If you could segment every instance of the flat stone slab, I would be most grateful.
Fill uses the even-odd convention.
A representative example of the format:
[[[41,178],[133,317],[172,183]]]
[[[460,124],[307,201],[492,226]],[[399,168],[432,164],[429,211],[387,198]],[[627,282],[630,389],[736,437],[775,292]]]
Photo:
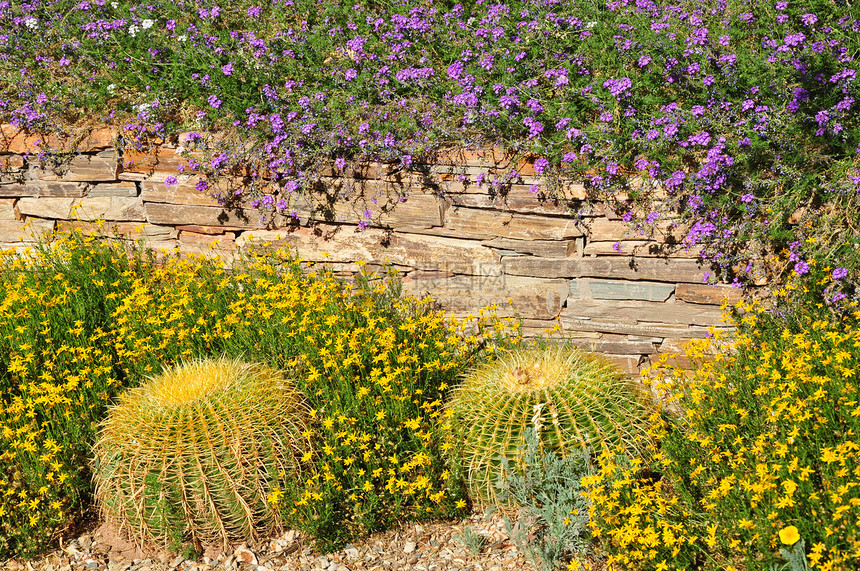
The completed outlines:
[[[32,218],[25,221],[13,220],[0,220],[0,243],[35,242],[45,237],[54,230],[55,224],[54,220]]]
[[[242,233],[236,240],[239,247],[268,243],[272,245],[288,246],[296,250],[303,260],[348,263],[359,261],[391,264],[428,271],[480,275],[501,275],[501,267],[493,251],[474,241],[419,234],[389,233],[379,229],[371,228],[358,232],[354,226],[320,225],[314,229],[302,227],[270,231],[255,231]]]
[[[675,290],[676,285],[657,282],[643,282],[619,280],[612,280],[585,278],[578,278],[570,281],[570,297],[590,299],[623,300],[636,300],[660,302],[666,301]]]
[[[742,291],[729,285],[720,284],[708,285],[679,284],[676,293],[677,299],[692,303],[716,305],[721,305],[725,300],[730,304],[738,303],[743,298]]]
[[[571,278],[588,277],[667,282],[684,282],[701,283],[707,272],[695,260],[650,258],[634,259],[626,257],[582,257],[559,259],[530,257],[506,258],[503,262],[505,272],[510,274],[552,278]]]
[[[643,301],[634,301],[620,300],[616,301],[604,300],[583,300],[569,297],[566,307],[561,312],[562,317],[577,319],[626,320],[637,322],[646,321],[653,321],[657,323],[708,326],[717,326],[725,324],[722,320],[722,311],[712,306],[705,306],[677,301],[673,303],[659,303]]]
[[[18,202],[17,206],[21,214],[45,218],[92,221],[96,220],[133,221],[146,222],[142,200],[138,198],[111,196],[106,197],[80,198],[41,197],[37,198],[21,198]]]
[[[465,237],[471,237],[483,239],[491,239],[496,237],[525,240],[562,240],[582,236],[582,231],[576,222],[571,219],[555,218],[506,212],[490,211],[480,209],[459,207],[449,207],[445,215],[445,229]]]
[[[547,280],[501,275],[499,276],[458,276],[434,279],[403,279],[404,290],[411,295],[421,296],[429,293],[438,301],[443,309],[455,315],[476,314],[479,309],[497,304],[496,314],[500,316],[508,316],[516,313],[526,319],[549,320],[558,316],[567,294],[567,283],[563,280]]]
[[[147,221],[154,224],[169,225],[235,226],[245,228],[261,228],[260,213],[256,211],[251,211],[228,209],[218,206],[179,205],[163,203],[145,202],[144,206]]]

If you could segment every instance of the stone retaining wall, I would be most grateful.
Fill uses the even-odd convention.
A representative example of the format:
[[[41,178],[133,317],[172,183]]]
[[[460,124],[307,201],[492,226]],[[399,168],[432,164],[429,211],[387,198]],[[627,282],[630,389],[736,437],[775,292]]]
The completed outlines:
[[[336,205],[326,221],[310,223],[316,217],[310,206],[298,213],[301,223],[290,225],[280,216],[261,224],[259,211],[226,209],[196,189],[197,176],[177,173],[177,166],[186,162],[172,145],[164,143],[145,152],[116,149],[117,131],[94,130],[75,140],[47,140],[3,126],[0,135],[0,247],[22,247],[52,231],[76,227],[93,228],[96,220],[105,220],[105,228],[132,239],[145,238],[156,248],[231,257],[237,248],[260,243],[292,246],[304,260],[326,263],[341,272],[355,271],[358,262],[393,265],[402,272],[406,291],[413,294],[431,293],[450,314],[464,316],[496,303],[500,315],[519,313],[528,333],[538,333],[557,324],[579,345],[608,355],[627,371],[636,374],[660,353],[678,351],[686,340],[705,336],[709,326],[721,326],[721,302],[739,300],[740,292],[726,285],[706,285],[706,269],[697,262],[698,253],[675,246],[683,234],[668,223],[658,224],[654,235],[643,237],[601,204],[586,206],[584,188],[568,188],[572,203],[562,204],[538,200],[531,190],[542,181],[527,161],[513,166],[496,151],[454,152],[425,167],[439,183],[429,184],[417,165],[412,172],[393,171],[387,165],[372,165],[348,177],[328,176],[322,182],[333,187],[359,184],[365,189],[408,191],[407,198],[365,230],[357,231],[362,209]],[[39,152],[44,144],[76,153],[67,167],[40,168]],[[494,194],[475,180],[481,172],[509,173],[513,168],[518,174],[502,193]],[[164,180],[172,174],[179,183],[168,188]]]

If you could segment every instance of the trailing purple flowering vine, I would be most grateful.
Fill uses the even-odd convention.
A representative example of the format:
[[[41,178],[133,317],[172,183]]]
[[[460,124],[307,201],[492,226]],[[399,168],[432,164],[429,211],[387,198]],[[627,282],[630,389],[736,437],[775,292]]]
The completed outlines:
[[[0,120],[37,132],[62,130],[86,119],[126,125],[138,135],[130,144],[185,131],[220,134],[218,141],[199,135],[180,142],[188,152],[203,152],[202,158],[189,156],[188,168],[206,174],[200,188],[225,202],[261,208],[265,217],[294,216],[322,187],[327,172],[349,179],[368,162],[386,162],[393,170],[426,176],[435,151],[446,146],[499,146],[531,159],[545,183],[535,194],[561,199],[562,180],[585,183],[593,199],[614,203],[632,224],[647,230],[650,212],[687,227],[684,245],[702,247],[705,258],[721,266],[724,279],[758,279],[760,273],[801,271],[811,255],[858,257],[852,241],[860,222],[860,131],[857,47],[860,36],[860,12],[840,1],[710,0],[694,4],[669,0],[558,1],[553,0],[379,3],[308,0],[159,2],[38,0],[22,3],[0,0]],[[323,198],[350,202],[363,227],[404,197],[373,194],[356,184],[345,184]],[[239,171],[247,174],[247,189],[223,192],[216,180]],[[473,181],[492,190],[515,179],[486,174]],[[791,267],[778,253],[802,237]],[[841,268],[858,267],[857,261],[836,262]]]

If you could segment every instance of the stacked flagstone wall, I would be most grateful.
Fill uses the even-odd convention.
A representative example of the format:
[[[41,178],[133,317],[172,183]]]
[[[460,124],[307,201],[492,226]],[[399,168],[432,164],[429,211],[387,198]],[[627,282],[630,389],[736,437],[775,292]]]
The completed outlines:
[[[195,187],[199,177],[176,170],[186,162],[175,146],[164,141],[145,150],[130,150],[117,143],[120,131],[99,128],[72,139],[42,138],[5,125],[0,130],[0,248],[22,248],[50,232],[75,227],[94,228],[97,220],[105,221],[104,229],[131,239],[145,238],[154,248],[231,257],[238,249],[254,244],[289,245],[303,260],[326,263],[339,272],[355,271],[359,263],[392,265],[401,272],[407,293],[431,293],[449,314],[463,316],[495,303],[499,315],[518,313],[528,334],[558,325],[577,345],[606,354],[634,375],[661,353],[676,353],[687,340],[706,336],[709,326],[721,326],[721,302],[739,300],[739,292],[727,285],[707,285],[707,269],[698,263],[698,253],[677,246],[684,233],[667,223],[658,224],[654,234],[645,238],[603,205],[586,205],[584,188],[568,187],[569,204],[538,200],[532,191],[540,178],[528,162],[513,166],[497,151],[453,151],[409,173],[379,163],[345,175],[331,172],[320,180],[333,188],[358,185],[365,189],[406,191],[407,198],[366,228],[359,231],[363,208],[341,203],[324,216],[307,209],[298,212],[300,224],[278,215],[261,222],[260,211],[225,208]],[[503,173],[518,172],[502,194],[475,183],[479,173]],[[57,167],[47,166],[45,148],[71,151],[71,160]],[[423,169],[442,182],[429,183]],[[240,189],[243,180],[237,178],[230,185]],[[169,176],[177,177],[177,184],[164,183]]]

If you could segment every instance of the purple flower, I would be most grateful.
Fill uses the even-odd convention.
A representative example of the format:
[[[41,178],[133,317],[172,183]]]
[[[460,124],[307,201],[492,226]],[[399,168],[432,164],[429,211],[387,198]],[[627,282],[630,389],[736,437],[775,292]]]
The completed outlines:
[[[750,203],[754,199],[754,195],[750,193],[746,193],[741,197],[741,201],[745,203]]]
[[[288,205],[287,201],[283,199],[279,199],[276,204],[276,208],[280,210],[282,210],[286,209]]]
[[[622,246],[620,242],[618,241],[616,241],[613,245],[612,247],[615,252],[620,253],[622,250]]]
[[[352,68],[346,70],[345,74],[345,78],[347,81],[351,81],[357,78],[358,77],[358,73],[356,69]]]
[[[600,120],[604,122],[611,122],[613,119],[613,114],[610,112],[605,112],[600,115]]]
[[[404,154],[401,159],[404,166],[408,166],[412,164],[413,160],[412,156],[407,154]]]
[[[175,176],[169,175],[171,176],[166,177],[164,182],[167,187],[170,187],[177,184],[178,182],[177,178]]]
[[[572,152],[569,152],[564,154],[562,158],[562,162],[568,163],[572,163],[576,158],[576,154]]]
[[[549,167],[550,163],[546,158],[540,158],[535,161],[534,165],[535,171],[539,174],[543,174],[545,170]]]
[[[840,280],[846,278],[848,275],[848,269],[844,268],[835,268],[832,273],[832,280]]]
[[[346,159],[342,157],[339,157],[335,159],[335,166],[341,171],[345,169],[346,165]]]
[[[226,76],[231,76],[234,70],[233,62],[229,62],[229,63],[221,67],[222,73]]]
[[[652,60],[651,56],[645,55],[644,55],[639,58],[638,63],[639,67],[644,67],[649,64]]]
[[[794,267],[794,271],[797,275],[801,275],[805,274],[809,272],[809,265],[805,261],[801,260],[796,263]]]
[[[222,105],[222,101],[215,95],[214,94],[209,96],[207,102],[208,100],[209,105],[215,109],[218,109]]]
[[[202,192],[206,191],[209,187],[208,183],[204,180],[199,180],[196,184],[196,189],[201,192]]]
[[[805,26],[810,26],[815,24],[819,20],[815,14],[807,13],[801,16],[801,20]]]

